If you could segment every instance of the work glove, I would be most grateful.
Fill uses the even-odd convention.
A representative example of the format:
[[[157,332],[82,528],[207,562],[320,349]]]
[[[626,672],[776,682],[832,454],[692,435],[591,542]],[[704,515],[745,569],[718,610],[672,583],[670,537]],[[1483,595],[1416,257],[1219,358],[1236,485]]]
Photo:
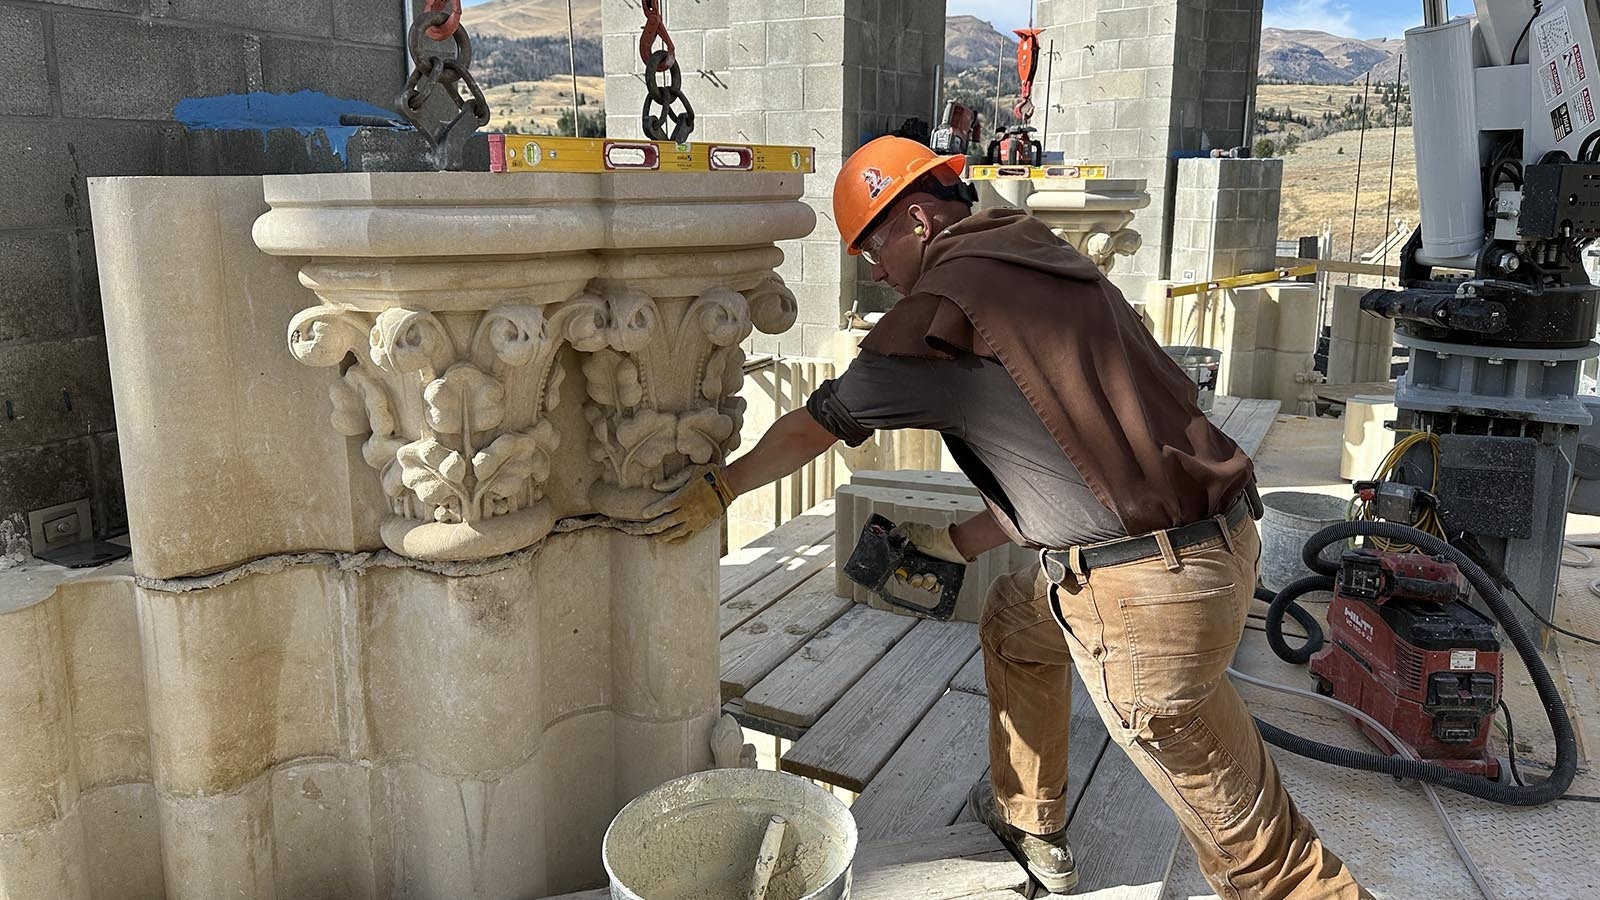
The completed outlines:
[[[922,553],[945,561],[962,564],[971,563],[955,547],[951,534],[951,525],[937,526],[914,522],[904,522],[895,526],[890,535],[903,538]],[[941,589],[939,578],[930,574],[918,574],[902,580],[911,587],[936,593]]]
[[[646,507],[643,511],[653,529],[659,527],[658,537],[670,543],[678,543],[706,528],[722,517],[735,496],[722,475],[721,466],[699,466],[686,469],[673,478],[653,485],[658,490],[673,490],[672,494]]]

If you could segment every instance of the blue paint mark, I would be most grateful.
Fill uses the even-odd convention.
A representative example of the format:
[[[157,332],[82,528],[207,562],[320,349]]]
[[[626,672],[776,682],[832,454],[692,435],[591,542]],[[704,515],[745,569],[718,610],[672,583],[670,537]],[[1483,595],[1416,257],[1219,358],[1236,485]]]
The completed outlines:
[[[347,114],[373,116],[394,120],[399,118],[397,113],[363,101],[340,98],[317,92],[304,90],[289,94],[259,92],[184,99],[174,109],[174,119],[191,130],[233,130],[260,131],[265,150],[269,132],[278,129],[290,129],[308,137],[319,133],[324,136],[333,152],[346,162],[346,144],[358,127],[340,125],[340,117]]]

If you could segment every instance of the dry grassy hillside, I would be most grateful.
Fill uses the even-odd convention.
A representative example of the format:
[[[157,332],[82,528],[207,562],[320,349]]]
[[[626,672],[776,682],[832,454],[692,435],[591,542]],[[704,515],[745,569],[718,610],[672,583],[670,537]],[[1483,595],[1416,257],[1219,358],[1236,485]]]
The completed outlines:
[[[484,88],[492,111],[490,130],[506,130],[509,124],[522,133],[545,133],[554,127],[561,112],[571,108],[571,79],[565,75],[536,82],[514,82]],[[587,103],[579,109],[585,114],[602,112],[604,102],[604,78],[599,76],[578,76],[578,90]]]
[[[1282,239],[1321,234],[1325,227],[1331,226],[1335,259],[1349,258],[1352,208],[1356,213],[1356,257],[1376,246],[1385,236],[1385,216],[1389,198],[1391,132],[1386,129],[1367,132],[1365,154],[1361,172],[1359,203],[1355,196],[1359,133],[1344,132],[1302,144],[1295,153],[1285,157],[1279,233]],[[1394,155],[1392,221],[1403,219],[1415,226],[1419,216],[1412,129],[1400,128]]]
[[[493,0],[487,3],[467,7],[463,12],[463,21],[473,34],[498,34],[510,38],[566,35],[568,27],[566,3],[558,0]],[[573,25],[577,35],[599,38],[603,30],[600,0],[572,0]]]

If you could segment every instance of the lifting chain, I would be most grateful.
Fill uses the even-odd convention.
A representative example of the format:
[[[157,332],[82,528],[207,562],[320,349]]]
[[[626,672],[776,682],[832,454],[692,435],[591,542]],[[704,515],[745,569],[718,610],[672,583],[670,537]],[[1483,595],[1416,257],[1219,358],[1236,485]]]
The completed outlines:
[[[408,36],[408,47],[414,66],[397,104],[400,112],[411,122],[434,149],[438,168],[455,170],[463,165],[463,146],[471,134],[489,122],[490,110],[487,100],[469,71],[472,55],[472,45],[466,29],[460,26],[461,0],[427,0],[424,12],[413,19]],[[455,112],[451,119],[430,121],[423,115],[429,100],[438,91],[454,106]],[[454,56],[449,58],[428,51],[424,44],[424,37],[453,43]],[[466,97],[460,92],[464,84]]]
[[[641,5],[646,17],[640,42],[640,56],[645,68],[644,77],[647,93],[642,112],[643,131],[648,140],[686,143],[694,129],[694,113],[688,98],[682,93],[682,71],[675,54],[675,47],[663,20],[662,0],[642,0]],[[664,49],[655,49],[659,39]],[[662,75],[666,76],[666,84],[662,83]]]

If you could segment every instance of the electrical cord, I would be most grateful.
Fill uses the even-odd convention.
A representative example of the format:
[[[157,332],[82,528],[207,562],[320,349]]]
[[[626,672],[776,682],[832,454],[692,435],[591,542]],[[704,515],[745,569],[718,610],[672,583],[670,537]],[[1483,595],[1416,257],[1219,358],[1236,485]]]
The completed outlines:
[[[1526,786],[1518,767],[1513,721],[1511,713],[1503,697],[1499,701],[1499,707],[1505,718],[1505,725],[1504,729],[1508,751],[1508,761],[1511,774],[1515,782],[1520,786]]]
[[[1230,667],[1227,671],[1233,678],[1263,688],[1295,696],[1304,697],[1328,704],[1367,724],[1411,760],[1420,762],[1418,754],[1380,722],[1361,710],[1334,698],[1301,689],[1274,683],[1246,674]],[[1440,821],[1449,840],[1475,884],[1486,900],[1497,900],[1498,896],[1483,874],[1474,857],[1464,844],[1433,786],[1424,781],[1419,781]],[[1265,737],[1267,729],[1278,730],[1256,718],[1256,722]]]
[[[1537,610],[1531,604],[1522,594],[1515,584],[1504,578],[1503,575],[1497,574],[1496,579],[1504,584],[1528,612],[1543,625],[1556,632],[1579,641],[1593,645],[1600,646],[1600,639],[1574,632],[1557,625],[1552,622]],[[1591,589],[1600,594],[1600,579],[1590,585]]]
[[[1515,64],[1515,60],[1523,43],[1526,39],[1531,29],[1532,22],[1542,13],[1542,0],[1534,0],[1533,5],[1533,14],[1529,19],[1518,39],[1508,60],[1509,64]]]

